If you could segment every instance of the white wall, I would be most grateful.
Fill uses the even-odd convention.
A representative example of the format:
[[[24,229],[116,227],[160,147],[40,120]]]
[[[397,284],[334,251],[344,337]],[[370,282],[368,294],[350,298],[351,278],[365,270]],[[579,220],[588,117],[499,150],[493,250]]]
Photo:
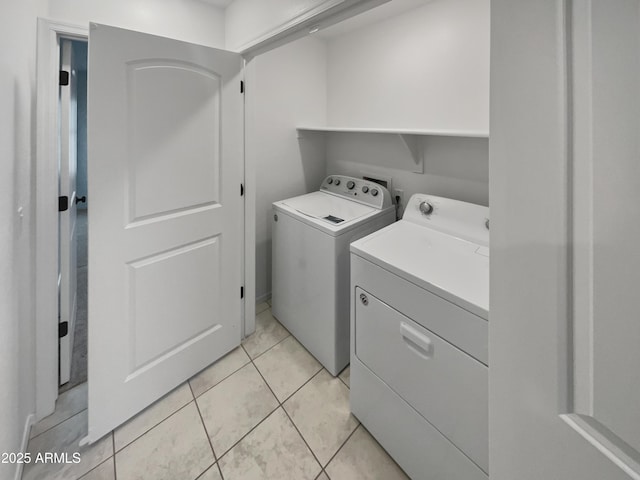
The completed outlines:
[[[489,130],[489,0],[436,0],[421,7],[330,40],[328,48],[328,123],[333,126],[346,126],[392,128]]]
[[[49,0],[49,18],[87,27],[90,21],[134,30],[219,48],[224,48],[224,10],[198,0],[54,0]]]
[[[405,203],[413,193],[427,193],[485,205],[488,205],[488,140],[483,138],[468,138],[428,136],[421,139],[424,157],[424,174],[411,172],[415,165],[408,149],[399,136],[388,134],[357,134],[333,133],[327,135],[326,152],[327,174],[340,174],[361,177],[363,173],[378,174],[392,178],[393,189],[402,189]]]
[[[328,125],[333,126],[387,128],[473,130],[488,131],[489,113],[489,0],[437,0],[397,16],[329,39],[328,48]],[[405,202],[412,193],[423,192],[488,205],[488,139],[423,136],[424,174],[411,173],[415,164],[409,151],[399,136],[384,134],[329,134],[327,141],[327,173],[361,176],[363,171],[380,173],[393,178],[394,188],[403,188]]]
[[[252,80],[246,88],[252,107],[247,121],[252,122],[251,129],[254,134],[249,140],[248,153],[254,157],[249,161],[256,165],[256,297],[260,300],[271,292],[271,202],[317,190],[325,174],[325,161],[323,139],[311,136],[297,139],[296,125],[305,124],[324,124],[326,120],[326,46],[319,40],[310,36],[254,58],[251,62],[254,69]]]
[[[0,304],[0,405],[0,452],[15,452],[20,450],[26,421],[35,408],[34,332],[33,279],[32,249],[33,245],[34,217],[31,186],[34,161],[35,56],[36,50],[36,16],[46,14],[46,1],[24,0],[17,2],[0,2],[0,154],[2,173],[0,177]],[[13,478],[16,465],[0,464],[0,480]],[[24,211],[21,219],[17,212],[21,206]]]
[[[489,74],[489,0],[438,0],[387,19],[355,29],[349,29],[349,24],[359,24],[356,19],[333,29],[340,33],[308,38],[256,58],[261,78],[252,88],[260,99],[260,109],[252,119],[258,137],[256,141],[257,185],[256,291],[258,298],[269,294],[271,289],[271,202],[314,190],[325,174],[361,175],[366,172],[393,178],[394,188],[403,189],[405,202],[413,193],[423,192],[488,205],[488,139],[479,138],[423,137],[421,145],[425,157],[424,174],[412,173],[415,164],[408,149],[399,136],[383,134],[303,134],[296,142],[295,127],[303,125],[395,128],[488,130]],[[312,55],[307,46],[316,44]]]

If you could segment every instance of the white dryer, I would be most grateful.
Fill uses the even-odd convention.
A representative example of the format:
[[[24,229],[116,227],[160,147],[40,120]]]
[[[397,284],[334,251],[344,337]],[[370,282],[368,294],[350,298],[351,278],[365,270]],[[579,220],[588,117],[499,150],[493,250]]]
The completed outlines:
[[[350,399],[352,412],[413,479],[446,480],[488,480],[488,323],[489,301],[489,208],[482,206],[429,195],[413,195],[408,203],[402,220],[351,244],[351,358]]]
[[[349,277],[349,244],[395,221],[395,209],[388,191],[376,183],[346,176],[332,175],[324,180],[319,191],[273,203],[272,240],[272,311],[274,316],[319,360],[332,375],[337,375],[349,362]]]

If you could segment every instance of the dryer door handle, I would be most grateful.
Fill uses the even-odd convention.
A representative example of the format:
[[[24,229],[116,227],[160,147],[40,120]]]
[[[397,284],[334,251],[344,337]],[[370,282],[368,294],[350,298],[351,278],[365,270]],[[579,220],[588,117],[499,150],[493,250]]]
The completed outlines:
[[[433,345],[431,339],[403,321],[400,326],[400,333],[408,347],[416,354],[426,360],[433,358]]]

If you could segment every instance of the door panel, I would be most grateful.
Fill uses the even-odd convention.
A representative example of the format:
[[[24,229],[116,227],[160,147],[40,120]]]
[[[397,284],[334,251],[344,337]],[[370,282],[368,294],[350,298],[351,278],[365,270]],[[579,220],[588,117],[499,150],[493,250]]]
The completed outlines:
[[[129,289],[127,295],[130,308],[128,315],[133,336],[131,356],[132,375],[151,362],[177,348],[181,348],[192,339],[208,334],[213,334],[220,326],[209,313],[215,311],[220,302],[221,272],[220,257],[220,240],[217,236],[191,245],[159,254],[142,260],[129,263],[128,280]],[[180,322],[175,319],[188,318],[190,322]],[[159,298],[167,299],[167,302],[158,302]],[[152,336],[147,332],[155,332]]]
[[[640,456],[638,438],[640,383],[637,367],[640,363],[637,284],[640,265],[637,256],[640,146],[640,0],[534,2],[495,0],[491,4],[492,25],[490,158],[492,215],[491,246],[490,383],[490,471],[492,479],[609,480],[640,479]]]
[[[128,198],[130,203],[131,221],[164,215],[184,209],[219,203],[220,183],[220,102],[222,85],[220,75],[185,62],[167,61],[144,61],[128,65],[127,79],[130,98],[128,115],[132,128],[136,133],[130,145],[130,157],[137,160],[130,164],[132,180]],[[164,185],[164,195],[158,198],[157,185]],[[181,95],[166,95],[177,88],[181,89]],[[185,168],[189,168],[192,175],[182,175]]]
[[[640,476],[640,370],[640,352],[636,346],[640,337],[640,324],[637,320],[640,304],[637,288],[640,283],[640,257],[637,253],[637,244],[640,237],[640,218],[637,207],[640,189],[640,0],[618,0],[606,3],[583,0],[576,3],[574,8],[576,97],[574,208],[574,237],[577,244],[574,260],[576,279],[574,283],[575,312],[576,389],[573,412],[582,415],[597,430],[608,435],[620,450],[632,449],[637,452],[636,467]]]
[[[89,236],[89,440],[93,442],[240,344],[241,336],[241,254],[244,220],[240,185],[243,173],[243,101],[239,86],[242,62],[238,54],[92,23],[90,31],[89,70],[89,187],[91,194]]]
[[[59,195],[68,197],[68,210],[59,213],[59,256],[60,260],[59,269],[60,278],[59,283],[59,322],[67,325],[67,334],[59,339],[59,384],[63,385],[70,380],[73,343],[76,316],[77,312],[77,242],[76,219],[77,213],[76,200],[77,144],[77,79],[73,63],[73,43],[68,40],[61,40],[61,70],[69,72],[69,80],[68,85],[61,85],[59,97],[60,129],[59,176]]]

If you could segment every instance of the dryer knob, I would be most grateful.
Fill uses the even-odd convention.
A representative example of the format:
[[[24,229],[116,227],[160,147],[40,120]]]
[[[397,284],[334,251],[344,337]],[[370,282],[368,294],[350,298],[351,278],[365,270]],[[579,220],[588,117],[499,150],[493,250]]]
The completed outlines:
[[[328,184],[332,184],[333,182],[333,178],[329,177],[331,178],[328,178],[327,182]]]
[[[377,189],[372,189],[371,191],[371,195],[375,197],[376,196],[377,196],[379,192],[378,191]]]
[[[419,208],[422,214],[426,215],[430,215],[433,212],[434,208],[431,204],[425,201],[424,201],[420,203]]]
[[[339,179],[335,179],[334,182],[334,184],[337,186],[341,184],[339,183],[341,183]]]
[[[355,182],[351,181],[350,180],[347,184],[347,188],[350,190],[354,188],[355,186]]]
[[[362,188],[362,192],[366,194],[367,192],[368,194],[369,188],[368,186],[367,186],[363,186]]]

